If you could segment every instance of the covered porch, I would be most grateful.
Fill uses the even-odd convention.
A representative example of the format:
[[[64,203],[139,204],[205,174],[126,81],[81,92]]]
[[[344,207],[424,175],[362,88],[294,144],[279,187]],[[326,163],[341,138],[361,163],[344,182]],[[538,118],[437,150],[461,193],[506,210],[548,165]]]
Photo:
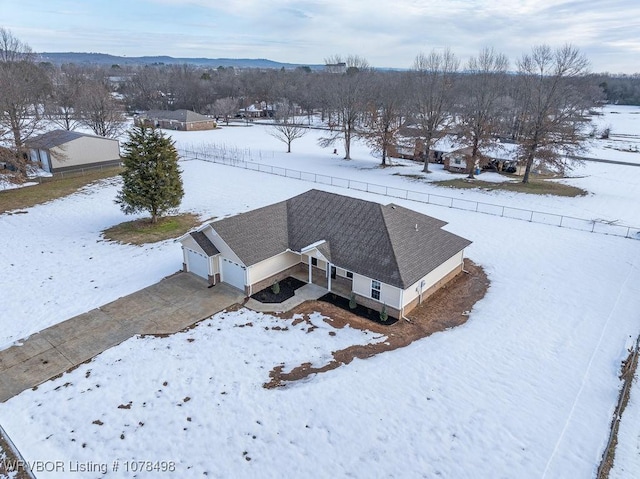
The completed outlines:
[[[352,279],[342,277],[335,275],[335,266],[333,266],[333,275],[328,276],[325,270],[315,266],[310,266],[311,279],[309,275],[309,269],[306,267],[307,271],[302,271],[302,268],[297,269],[291,276],[302,281],[319,286],[327,290],[327,292],[331,292],[348,299],[352,291]],[[331,266],[329,262],[329,270],[331,271]],[[329,284],[329,279],[331,283]]]

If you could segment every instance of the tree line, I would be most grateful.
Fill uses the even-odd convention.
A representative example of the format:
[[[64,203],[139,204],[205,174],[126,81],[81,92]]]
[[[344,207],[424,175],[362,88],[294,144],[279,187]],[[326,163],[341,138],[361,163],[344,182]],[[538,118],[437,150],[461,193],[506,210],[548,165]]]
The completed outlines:
[[[406,71],[374,70],[364,58],[356,55],[327,57],[323,72],[301,67],[291,70],[268,70],[223,68],[207,69],[186,65],[113,66],[109,68],[87,65],[55,65],[39,62],[29,47],[4,29],[0,30],[0,139],[19,157],[26,141],[40,131],[45,119],[68,131],[82,125],[103,136],[116,137],[124,130],[126,114],[155,109],[187,109],[213,116],[227,122],[241,109],[258,102],[276,106],[276,123],[281,125],[290,150],[293,139],[299,137],[294,128],[306,116],[319,115],[326,129],[320,141],[323,147],[339,143],[346,159],[351,159],[351,143],[358,137],[366,141],[385,166],[393,147],[405,141],[418,142],[424,171],[428,172],[436,140],[451,134],[470,149],[469,176],[487,160],[483,152],[500,141],[517,143],[519,160],[526,168],[524,181],[528,182],[535,161],[562,169],[565,165],[564,154],[578,152],[581,141],[587,133],[588,112],[608,99],[605,93],[616,91],[613,80],[588,73],[588,61],[578,49],[570,45],[554,49],[546,45],[537,45],[514,61],[492,48],[484,48],[464,63],[449,49],[418,53],[412,65]]]

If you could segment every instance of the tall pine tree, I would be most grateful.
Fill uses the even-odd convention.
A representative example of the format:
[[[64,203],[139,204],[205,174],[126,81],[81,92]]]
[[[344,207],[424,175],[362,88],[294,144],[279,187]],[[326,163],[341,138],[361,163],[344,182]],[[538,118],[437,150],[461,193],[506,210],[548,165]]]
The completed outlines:
[[[146,211],[150,213],[152,223],[157,223],[158,218],[180,205],[184,192],[181,176],[181,172],[178,167],[178,154],[173,142],[159,130],[146,127],[134,127],[129,133],[129,140],[125,143],[123,160],[124,170],[122,174],[123,184],[122,190],[118,194],[115,201],[126,215]]]

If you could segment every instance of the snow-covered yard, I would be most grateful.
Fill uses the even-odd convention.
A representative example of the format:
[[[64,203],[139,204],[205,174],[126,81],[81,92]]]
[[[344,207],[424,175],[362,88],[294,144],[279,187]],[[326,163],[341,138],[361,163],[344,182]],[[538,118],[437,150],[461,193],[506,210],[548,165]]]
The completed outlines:
[[[70,462],[108,464],[107,477],[133,477],[123,461],[174,461],[178,476],[184,477],[280,477],[515,477],[522,478],[591,477],[607,440],[610,418],[617,399],[619,365],[638,333],[637,312],[640,307],[640,242],[399,200],[393,201],[449,222],[446,229],[474,241],[466,254],[485,269],[492,283],[486,297],[475,306],[466,325],[417,341],[408,347],[359,361],[274,391],[262,388],[272,367],[284,363],[287,369],[307,361],[321,365],[334,349],[385,339],[351,329],[336,330],[317,316],[311,319],[318,329],[307,333],[307,325],[241,310],[217,315],[189,331],[165,338],[133,338],[66,375],[0,404],[0,421],[27,460],[64,461],[65,473],[38,473],[38,477],[97,477],[95,473],[69,475]],[[170,241],[139,248],[102,242],[99,231],[126,219],[113,203],[118,181],[103,181],[74,195],[29,209],[26,214],[0,216],[0,269],[10,272],[1,276],[0,348],[36,331],[151,284],[180,268],[180,247]],[[209,133],[173,133],[179,144],[207,141],[249,147],[266,162],[366,181],[442,190],[392,173],[418,170],[418,165],[381,169],[361,144],[354,150],[355,159],[348,163],[317,147],[313,133],[294,143],[292,155],[274,153],[282,146],[259,126],[226,128]],[[562,198],[448,189],[447,194],[585,217],[605,217],[639,224],[640,168],[586,163],[571,183],[593,192],[587,198]],[[182,162],[186,194],[182,209],[200,214],[202,218],[219,217],[279,201],[318,185],[200,161]],[[387,203],[389,198],[324,186],[327,190]],[[629,471],[640,476],[637,459],[621,477]],[[161,477],[160,472],[143,472],[137,477]]]

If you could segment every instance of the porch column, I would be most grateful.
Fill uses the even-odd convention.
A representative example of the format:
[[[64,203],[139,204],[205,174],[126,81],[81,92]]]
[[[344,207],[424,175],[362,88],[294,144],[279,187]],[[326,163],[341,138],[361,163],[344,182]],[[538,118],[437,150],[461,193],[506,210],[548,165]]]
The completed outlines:
[[[330,262],[327,262],[327,269],[328,291],[331,291],[331,268],[332,266]]]
[[[309,254],[308,259],[308,283],[312,284],[312,258]]]

